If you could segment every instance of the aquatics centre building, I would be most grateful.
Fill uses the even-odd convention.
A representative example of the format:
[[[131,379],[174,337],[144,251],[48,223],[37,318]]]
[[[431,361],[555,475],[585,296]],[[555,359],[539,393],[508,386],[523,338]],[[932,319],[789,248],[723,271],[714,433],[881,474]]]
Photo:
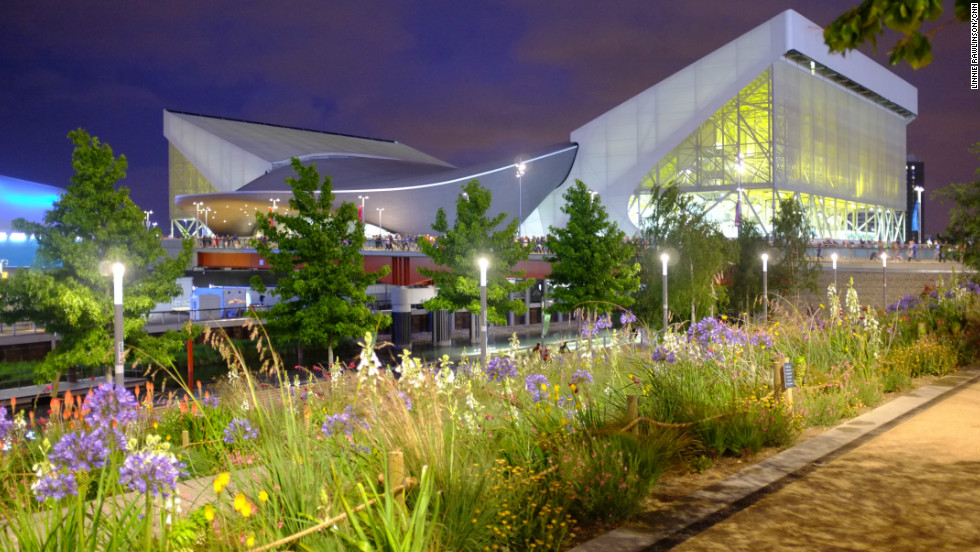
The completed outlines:
[[[288,208],[290,158],[317,164],[321,175],[330,175],[337,200],[358,203],[368,224],[402,234],[427,233],[439,207],[453,220],[460,186],[475,177],[494,194],[491,215],[502,211],[519,218],[524,235],[545,235],[549,226],[563,226],[562,195],[578,179],[599,194],[612,219],[628,233],[636,232],[647,215],[654,187],[674,183],[697,199],[727,235],[736,235],[738,223],[749,219],[768,233],[780,198],[795,197],[806,207],[817,238],[904,240],[906,221],[906,127],[917,114],[917,89],[863,54],[831,55],[823,40],[823,29],[794,11],[785,11],[570,133],[570,140],[538,151],[461,169],[401,143],[170,111],[164,111],[164,133],[170,148],[171,219],[193,231],[193,225],[204,223],[216,234],[251,235],[255,212]]]

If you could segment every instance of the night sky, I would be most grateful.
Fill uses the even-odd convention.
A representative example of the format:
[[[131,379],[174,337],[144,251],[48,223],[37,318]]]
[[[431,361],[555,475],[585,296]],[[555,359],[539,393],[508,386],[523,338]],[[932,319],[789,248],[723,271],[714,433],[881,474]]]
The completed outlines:
[[[356,2],[302,0],[273,2],[213,0],[147,2],[32,0],[3,0],[0,13],[0,174],[65,188],[71,177],[69,131],[81,126],[128,158],[130,169],[125,184],[140,207],[155,210],[154,219],[164,227],[167,198],[167,144],[161,129],[164,109],[396,140],[459,166],[506,157],[569,139],[570,132],[789,7],[824,27],[859,0],[808,2],[753,1],[552,1],[503,0],[494,2],[363,0]],[[908,152],[926,163],[926,189],[973,180],[978,158],[967,149],[980,139],[980,94],[969,89],[969,27],[951,22],[934,36],[935,62],[916,72],[903,65],[892,70],[919,89],[919,117],[908,128]],[[930,235],[945,225],[945,208],[927,200],[925,230]],[[884,65],[894,37],[887,37],[874,58]],[[951,20],[952,2],[948,0],[944,20]]]

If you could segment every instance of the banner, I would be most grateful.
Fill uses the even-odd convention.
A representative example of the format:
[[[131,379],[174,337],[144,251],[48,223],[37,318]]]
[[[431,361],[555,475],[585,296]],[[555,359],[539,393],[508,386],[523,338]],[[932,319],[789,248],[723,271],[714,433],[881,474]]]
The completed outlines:
[[[911,231],[915,232],[919,232],[919,202],[916,202],[912,216],[911,227]]]

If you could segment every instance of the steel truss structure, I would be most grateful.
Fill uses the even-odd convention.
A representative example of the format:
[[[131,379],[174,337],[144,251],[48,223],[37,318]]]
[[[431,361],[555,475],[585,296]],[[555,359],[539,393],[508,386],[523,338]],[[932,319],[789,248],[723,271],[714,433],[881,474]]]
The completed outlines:
[[[791,128],[793,116],[786,116],[787,102],[778,102],[774,96],[776,72],[798,69],[774,65],[765,70],[646,173],[630,197],[628,211],[632,224],[640,226],[651,211],[653,194],[662,186],[675,185],[694,197],[710,218],[730,237],[737,235],[739,224],[750,221],[768,235],[780,200],[791,196],[805,206],[816,239],[904,241],[905,210],[851,198],[801,191],[799,184],[782,187],[786,181],[787,165],[793,162],[793,145],[786,138],[792,132],[799,134],[801,129]],[[795,167],[804,184],[815,183],[814,191],[832,191],[840,186],[829,167],[836,162],[825,159],[830,152],[829,139],[820,140],[805,136],[803,140],[810,149],[824,148],[822,155],[814,156]],[[807,62],[795,56],[782,65],[802,65],[805,71]],[[812,119],[804,118],[802,134],[815,130]],[[871,174],[872,179],[883,180],[883,176]],[[862,108],[882,109],[871,105]],[[814,69],[810,75],[819,78]]]

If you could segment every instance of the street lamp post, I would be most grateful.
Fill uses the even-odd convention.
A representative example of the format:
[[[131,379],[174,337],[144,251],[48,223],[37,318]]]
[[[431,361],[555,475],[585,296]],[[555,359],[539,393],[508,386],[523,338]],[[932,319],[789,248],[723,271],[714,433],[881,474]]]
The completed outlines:
[[[204,215],[204,227],[201,228],[201,236],[203,237],[205,234],[205,229],[208,228],[208,215],[211,211],[210,207],[206,207],[203,201],[199,202],[193,202],[196,208],[197,216],[199,222],[202,212]]]
[[[834,282],[835,294],[837,291],[837,268],[838,254],[835,252],[831,254],[832,266],[833,270]]]
[[[487,270],[489,262],[486,257],[481,257],[477,260],[480,270],[480,301],[481,309],[479,327],[481,334],[481,365],[485,368],[487,365],[488,339],[487,332]]]
[[[383,230],[383,219],[382,219],[384,208],[376,208],[376,211],[377,209],[379,215],[378,220],[378,224],[379,228]]]
[[[282,199],[274,198],[270,198],[270,200],[269,200],[272,205],[272,210],[273,212],[277,212],[278,204],[281,200]]]
[[[882,294],[883,302],[882,300],[882,305],[883,311],[887,306],[887,276],[886,278],[887,260],[888,256],[887,252],[882,252],[880,256],[882,260],[882,277],[883,275],[882,285],[883,289]]]
[[[360,213],[362,222],[364,221],[365,211],[365,200],[369,199],[369,196],[360,196],[359,194],[358,198],[361,202],[361,208]]]
[[[519,161],[516,166],[516,173],[519,183],[519,233],[519,237],[522,236],[522,227],[523,223],[522,210],[522,178],[526,171],[526,165],[523,161]]]
[[[768,319],[768,278],[767,273],[768,257],[769,259],[768,253],[764,253],[761,255],[763,266],[762,272],[763,274],[763,288],[764,304],[763,321],[764,325],[767,325]]]
[[[123,279],[125,268],[122,263],[117,262],[112,265],[113,283],[114,315],[115,366],[114,367],[115,381],[117,385],[124,386],[124,366],[123,361],[124,347],[123,324]],[[111,381],[109,373],[107,374],[107,382]]]
[[[150,229],[152,225],[150,221],[150,216],[151,214],[152,216],[153,212],[152,210],[147,210],[149,211],[143,211],[145,216],[145,220],[144,224],[148,231]]]
[[[662,273],[663,285],[662,283],[663,291],[662,295],[663,311],[663,327],[664,335],[666,336],[668,325],[668,276],[667,271],[669,256],[667,253],[663,253],[660,257],[662,262]]]
[[[918,215],[918,243],[921,247],[922,243],[922,236],[923,232],[922,219],[922,193],[925,189],[921,186],[915,186],[914,189],[917,193],[917,200],[916,211]]]

